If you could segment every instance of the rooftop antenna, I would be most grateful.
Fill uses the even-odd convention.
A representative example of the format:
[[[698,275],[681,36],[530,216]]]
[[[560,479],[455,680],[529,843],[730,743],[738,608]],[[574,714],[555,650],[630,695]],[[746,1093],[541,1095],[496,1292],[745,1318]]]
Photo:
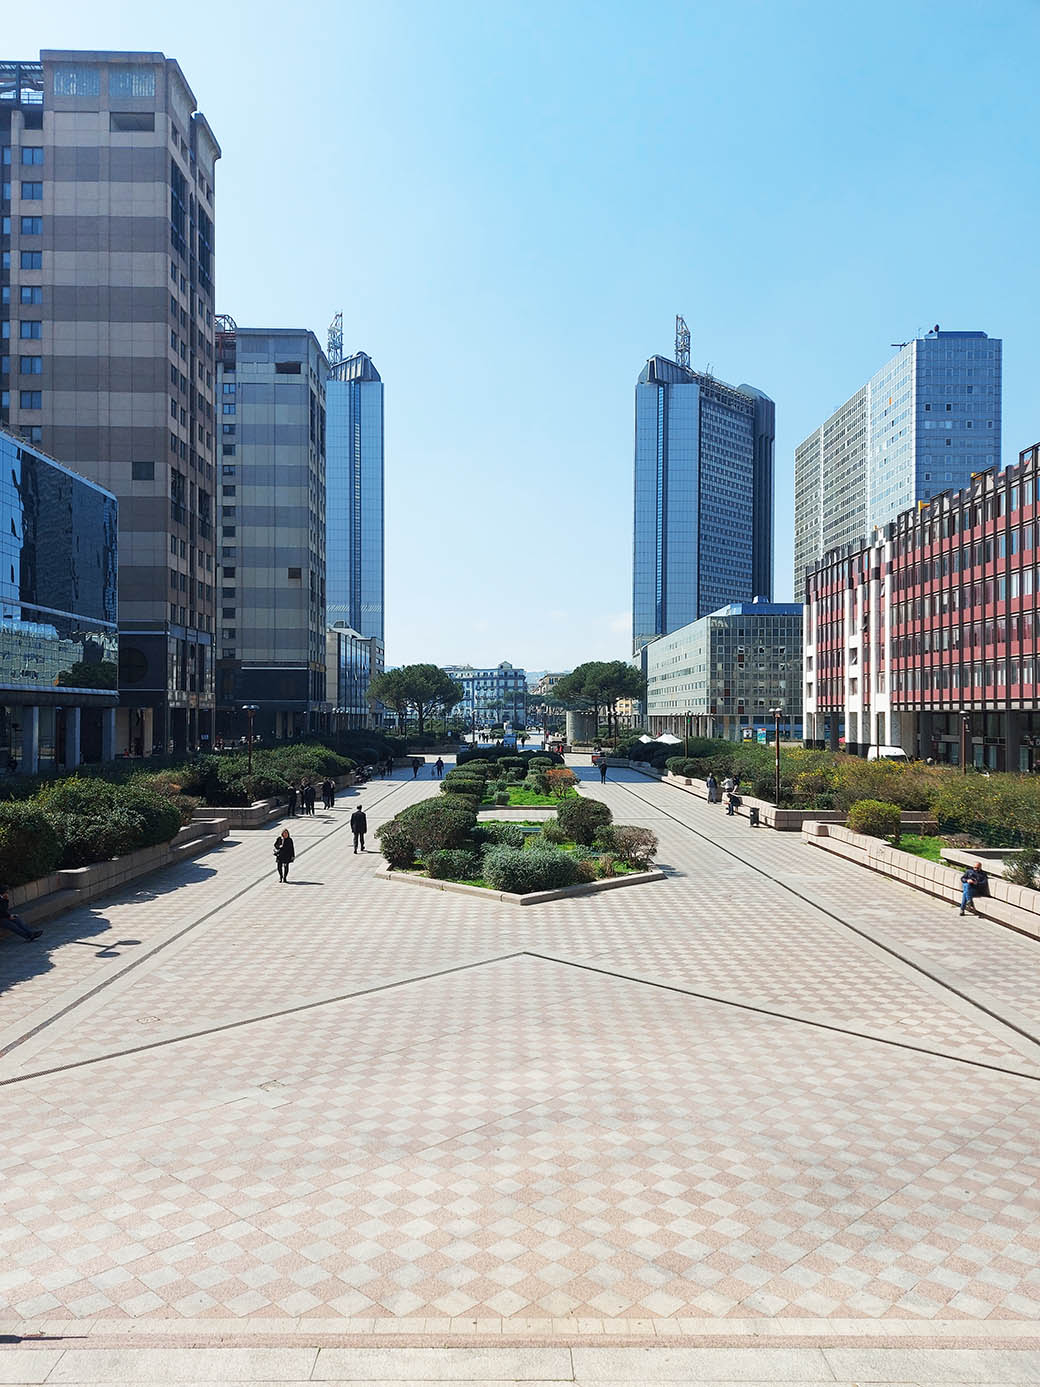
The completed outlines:
[[[336,313],[328,330],[328,359],[330,366],[336,366],[343,358],[343,314],[341,310]]]
[[[675,322],[675,361],[678,366],[690,369],[690,362],[691,334],[683,317],[677,314]]]

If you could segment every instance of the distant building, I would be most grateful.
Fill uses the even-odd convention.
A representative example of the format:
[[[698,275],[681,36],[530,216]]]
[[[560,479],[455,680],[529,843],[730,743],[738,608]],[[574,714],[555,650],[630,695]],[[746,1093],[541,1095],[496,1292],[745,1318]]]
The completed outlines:
[[[221,151],[178,63],[159,52],[46,51],[38,62],[0,61],[0,167],[3,217],[0,319],[3,330],[0,423],[118,496],[122,552],[119,577],[121,724],[135,727],[131,740],[147,754],[207,745],[214,729],[214,475],[220,420],[214,409],[215,166]]]
[[[34,775],[37,771],[73,770],[82,761],[99,762],[126,751],[138,755],[146,750],[143,724],[122,708],[117,741],[117,501],[113,494],[53,461],[28,442],[0,428],[0,767]]]
[[[244,731],[243,704],[256,704],[255,731],[280,740],[323,727],[328,711],[325,682],[326,639],[325,536],[326,359],[314,335],[306,330],[240,328],[224,317],[218,335],[218,395],[223,429],[219,505],[220,612],[218,658],[218,705],[220,734],[233,737]]]
[[[384,558],[384,385],[369,356],[362,351],[332,364],[326,392],[328,427],[326,485],[327,622],[331,627],[341,622],[367,637],[385,639]]]
[[[660,356],[652,356],[641,373],[636,387],[633,579],[633,651],[731,602],[772,596],[772,562],[774,403],[751,385],[734,387]]]
[[[332,730],[378,727],[381,721],[380,706],[369,699],[368,691],[373,679],[384,673],[385,661],[383,643],[376,637],[367,638],[349,627],[335,626],[326,629],[326,691],[330,708]]]
[[[503,662],[492,668],[477,668],[467,665],[444,665],[446,673],[463,685],[464,698],[452,711],[452,715],[464,719],[469,725],[484,728],[508,722],[516,726],[527,726],[527,685],[524,670]]]
[[[1040,443],[1022,451],[1017,466],[978,474],[966,486],[905,511],[867,540],[833,550],[810,569],[807,584],[804,656],[805,736],[807,743],[867,755],[871,748],[898,747],[914,757],[995,770],[1040,771],[1040,498]]]
[[[649,732],[751,740],[763,731],[771,735],[774,724],[771,709],[782,707],[781,735],[801,736],[802,604],[751,602],[731,604],[651,643],[644,652],[647,681],[646,720]]]
[[[1001,452],[1001,393],[1002,343],[981,331],[953,332],[937,330],[902,345],[896,355],[796,448],[795,457],[795,598],[803,601],[809,568],[834,548],[856,542],[894,519],[899,512],[938,493],[967,486],[973,473],[999,465]]]

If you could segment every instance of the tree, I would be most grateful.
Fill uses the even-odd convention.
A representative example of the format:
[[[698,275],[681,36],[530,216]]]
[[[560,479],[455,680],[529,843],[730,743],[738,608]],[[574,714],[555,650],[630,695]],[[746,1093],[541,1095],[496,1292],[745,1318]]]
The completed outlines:
[[[608,728],[616,739],[618,734],[617,703],[622,698],[644,698],[646,679],[635,667],[621,660],[608,661],[590,661],[578,666],[573,672],[557,682],[552,692],[552,699],[566,707],[592,712],[598,726],[601,710],[607,713]]]
[[[369,690],[370,696],[394,710],[397,717],[399,730],[404,730],[406,715],[410,709],[416,715],[418,734],[423,735],[427,718],[437,711],[442,709],[445,715],[464,697],[463,687],[435,664],[420,663],[405,666],[389,671],[373,680]]]
[[[393,669],[377,676],[371,681],[368,691],[368,699],[381,703],[395,713],[399,734],[405,731],[405,722],[410,702],[410,696],[407,677],[404,669]]]

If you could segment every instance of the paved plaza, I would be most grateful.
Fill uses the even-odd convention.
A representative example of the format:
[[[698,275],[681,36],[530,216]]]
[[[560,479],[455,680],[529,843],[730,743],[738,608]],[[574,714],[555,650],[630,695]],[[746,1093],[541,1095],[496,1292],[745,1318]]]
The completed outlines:
[[[439,786],[403,771],[292,825],[298,855],[289,884],[277,883],[270,830],[233,835],[220,848],[51,922],[37,946],[0,939],[0,1119],[4,1214],[0,1240],[0,1383],[106,1381],[481,1381],[1040,1382],[1040,1159],[1040,998],[1037,945],[781,834],[758,828],[645,776],[618,769],[603,788],[584,765],[585,790],[610,804],[616,821],[654,828],[666,881],[526,908],[379,881],[377,851],[354,856],[346,819],[360,800],[375,825]],[[187,1352],[255,1357],[176,1359]]]

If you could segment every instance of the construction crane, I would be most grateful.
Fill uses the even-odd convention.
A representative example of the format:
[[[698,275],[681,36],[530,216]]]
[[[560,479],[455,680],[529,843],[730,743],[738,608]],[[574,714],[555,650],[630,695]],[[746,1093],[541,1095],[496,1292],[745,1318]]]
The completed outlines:
[[[328,347],[327,354],[329,365],[335,367],[343,358],[343,314],[341,309],[335,315],[329,327],[327,343]]]

